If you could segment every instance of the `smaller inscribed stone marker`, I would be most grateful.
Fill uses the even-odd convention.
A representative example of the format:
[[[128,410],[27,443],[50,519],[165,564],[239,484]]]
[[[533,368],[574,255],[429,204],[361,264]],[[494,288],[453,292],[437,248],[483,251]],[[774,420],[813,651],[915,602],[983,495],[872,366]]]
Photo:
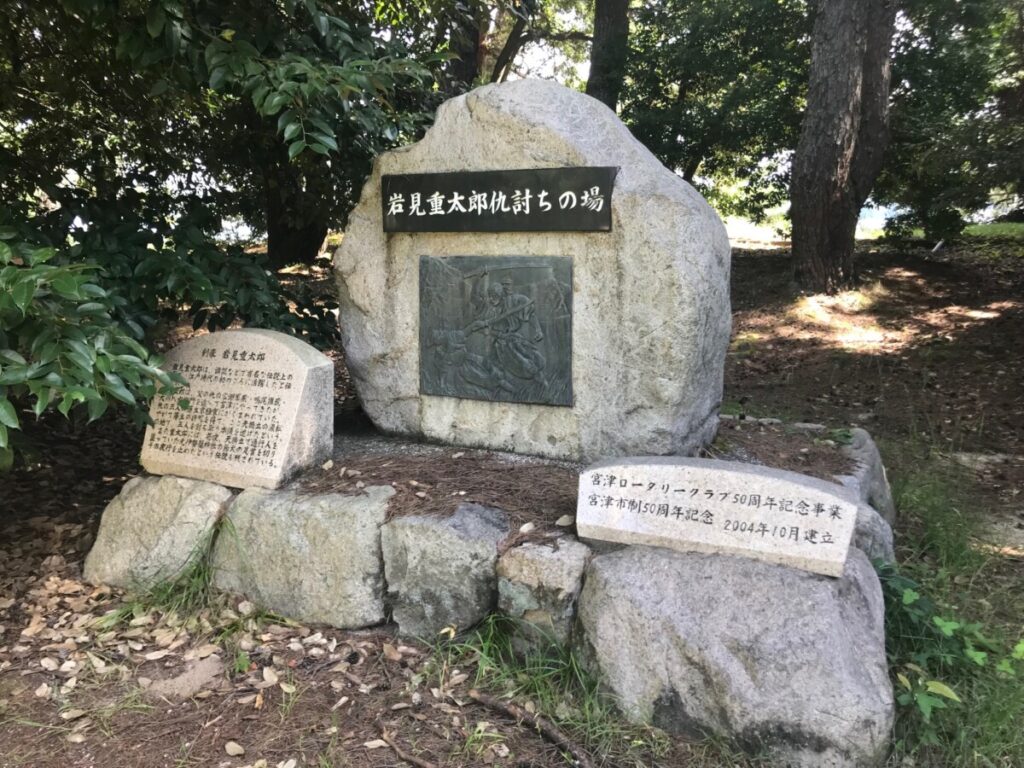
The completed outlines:
[[[593,465],[580,474],[577,516],[577,527],[580,537],[626,544],[658,546],[677,550],[740,555],[831,576],[841,577],[856,522],[857,505],[843,494],[842,487],[792,472],[733,462],[672,457],[641,457],[613,460]]]
[[[333,447],[333,362],[310,345],[281,333],[262,329],[226,330],[191,339],[174,348],[165,358],[164,371],[180,373],[190,385],[175,395],[155,397],[149,412],[155,423],[147,428],[140,462],[148,472],[206,480],[233,487],[277,488],[299,470],[330,458]],[[178,406],[182,398],[190,404],[186,410]]]

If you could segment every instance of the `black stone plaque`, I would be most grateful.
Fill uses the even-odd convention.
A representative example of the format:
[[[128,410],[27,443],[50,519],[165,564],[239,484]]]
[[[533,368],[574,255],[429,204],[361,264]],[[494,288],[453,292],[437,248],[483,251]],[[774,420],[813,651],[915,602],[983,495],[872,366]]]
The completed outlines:
[[[383,175],[382,180],[383,227],[386,232],[611,231],[611,198],[617,167],[570,167],[566,168],[396,175]]]
[[[420,392],[424,394],[484,400],[572,406],[572,263],[569,257],[531,256],[465,256],[443,257],[420,256]]]

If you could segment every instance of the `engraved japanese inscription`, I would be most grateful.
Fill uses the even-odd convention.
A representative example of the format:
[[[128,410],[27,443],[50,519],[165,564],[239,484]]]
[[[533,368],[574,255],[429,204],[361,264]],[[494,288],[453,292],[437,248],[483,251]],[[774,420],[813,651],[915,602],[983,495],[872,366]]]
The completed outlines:
[[[572,261],[570,257],[532,256],[465,256],[443,257],[420,256],[420,392],[424,394],[483,400],[572,406]]]
[[[298,470],[326,459],[333,445],[333,363],[313,347],[278,332],[261,329],[224,330],[188,340],[168,353],[164,369],[180,373],[189,385],[174,396],[156,396],[149,411],[154,423],[146,431],[141,458],[144,469],[154,474],[170,474],[216,482],[235,487],[278,487]]]

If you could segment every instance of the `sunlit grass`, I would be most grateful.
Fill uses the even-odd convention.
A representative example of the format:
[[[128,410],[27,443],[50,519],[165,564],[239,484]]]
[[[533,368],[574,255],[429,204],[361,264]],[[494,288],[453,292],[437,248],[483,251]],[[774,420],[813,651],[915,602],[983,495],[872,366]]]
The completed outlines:
[[[965,228],[964,234],[972,236],[989,237],[1007,237],[1024,239],[1024,222],[991,222],[993,223],[973,224]]]

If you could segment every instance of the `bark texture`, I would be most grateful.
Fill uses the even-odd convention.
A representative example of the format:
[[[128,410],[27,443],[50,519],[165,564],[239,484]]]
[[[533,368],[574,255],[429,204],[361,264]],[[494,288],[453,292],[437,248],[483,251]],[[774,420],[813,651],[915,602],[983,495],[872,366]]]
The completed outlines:
[[[854,237],[858,216],[878,174],[889,138],[890,47],[895,24],[896,0],[821,0],[814,26],[808,100],[800,137],[794,158],[791,192],[793,231],[792,241],[795,277],[809,291],[833,293],[851,285],[855,278],[853,266]]]
[[[608,105],[612,110],[616,110],[620,92],[622,87],[628,50],[628,36],[629,32],[628,17],[629,0],[595,0],[594,31],[592,43],[590,72],[586,88],[586,93]]]
[[[287,165],[268,175],[266,191],[266,221],[268,260],[270,267],[276,270],[295,263],[312,264],[318,256],[328,231],[329,212],[324,202],[326,198],[318,196],[315,189],[304,189],[300,186],[301,178]]]

